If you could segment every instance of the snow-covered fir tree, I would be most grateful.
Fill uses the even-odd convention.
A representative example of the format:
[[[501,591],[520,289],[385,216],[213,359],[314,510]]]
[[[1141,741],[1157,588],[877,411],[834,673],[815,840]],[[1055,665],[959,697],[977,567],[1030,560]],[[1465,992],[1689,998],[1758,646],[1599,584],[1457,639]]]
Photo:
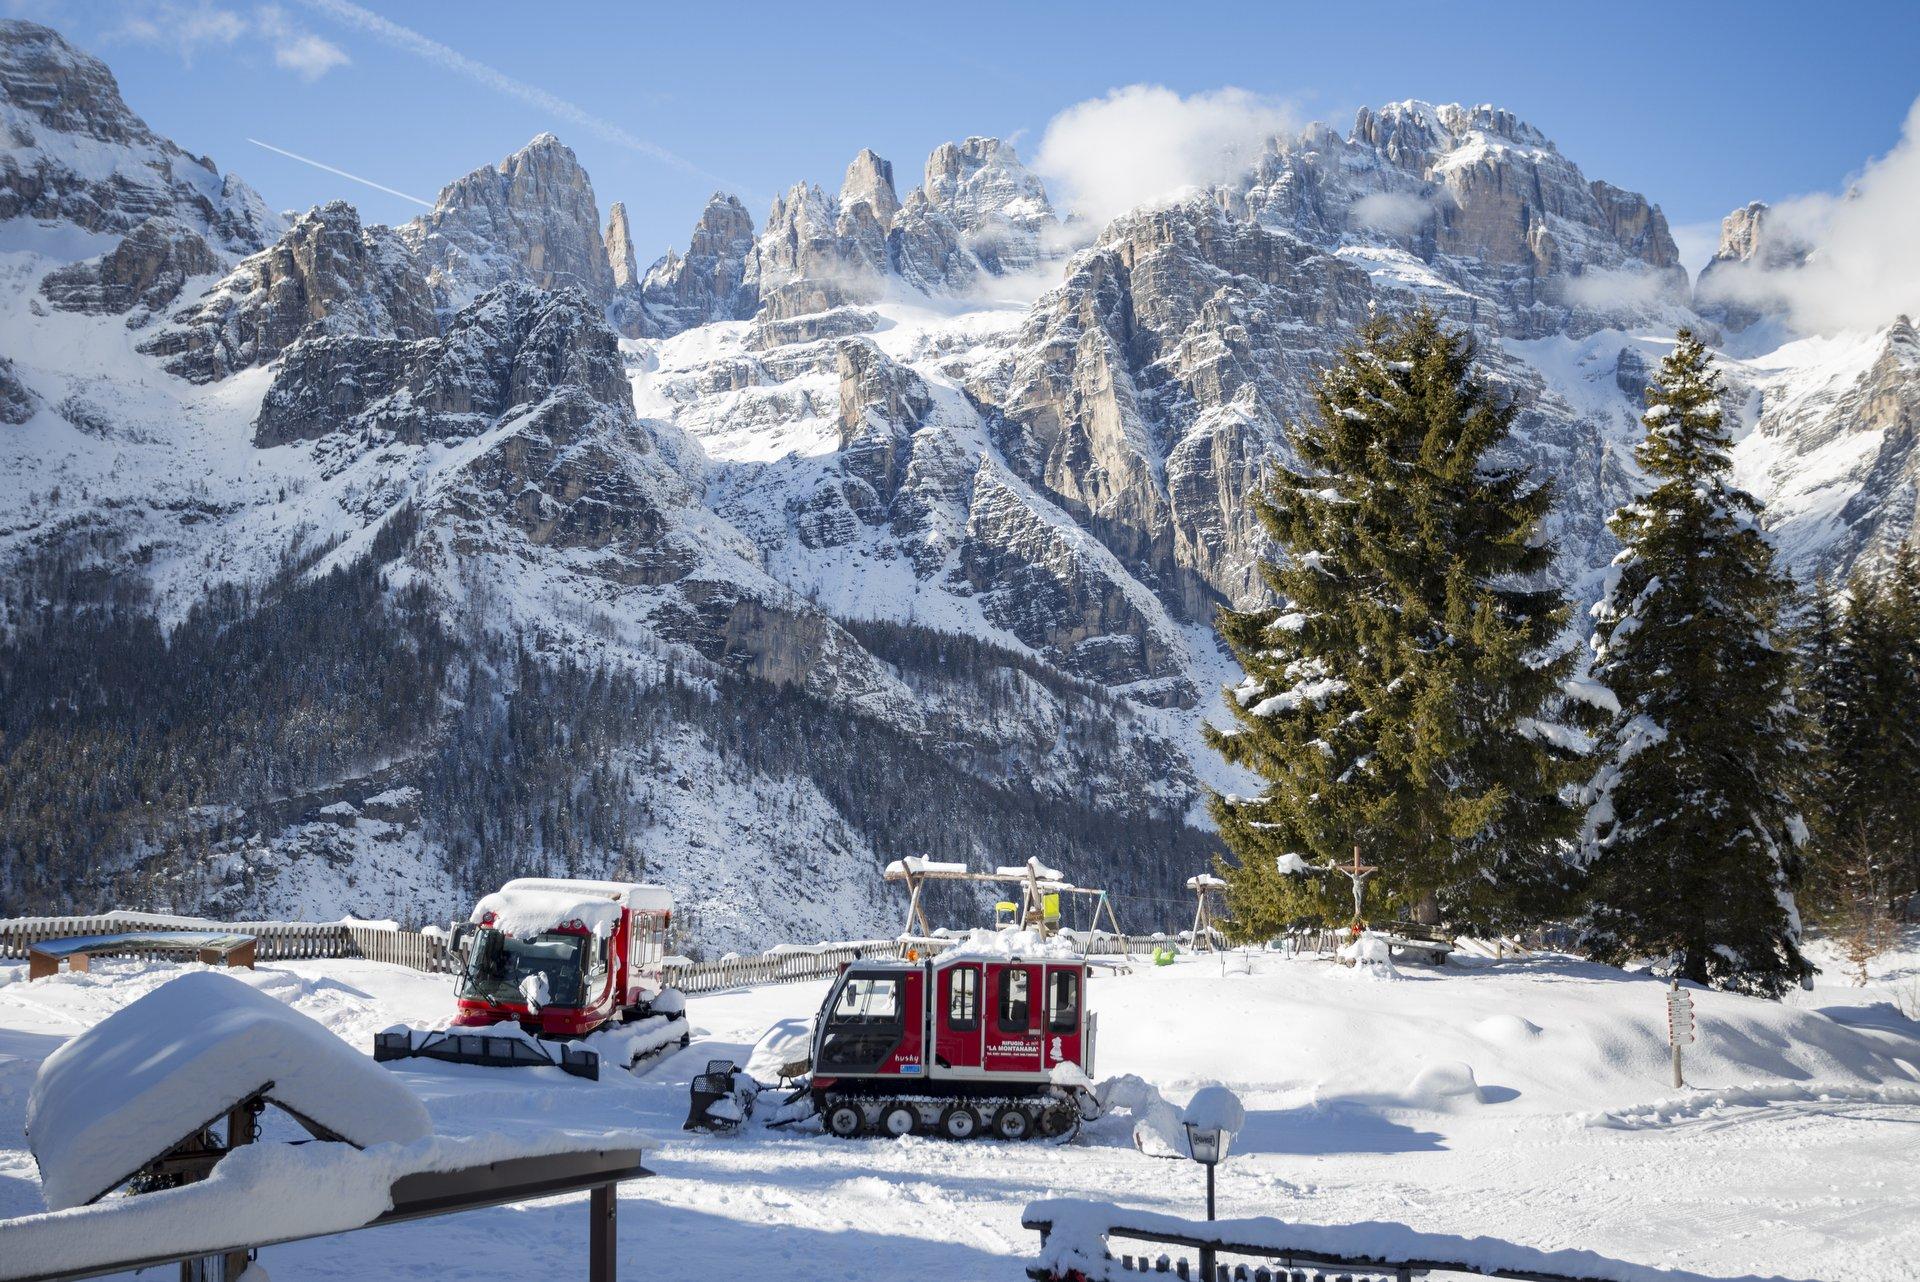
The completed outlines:
[[[1553,500],[1550,486],[1497,459],[1514,414],[1475,373],[1472,341],[1423,310],[1403,319],[1374,321],[1317,386],[1315,414],[1289,431],[1297,466],[1278,471],[1259,502],[1258,517],[1283,554],[1260,568],[1279,605],[1221,614],[1220,629],[1246,674],[1226,699],[1236,724],[1209,737],[1221,754],[1267,781],[1258,797],[1217,796],[1212,809],[1237,865],[1227,869],[1229,907],[1239,934],[1254,938],[1304,918],[1345,921],[1351,906],[1345,879],[1284,876],[1275,864],[1284,855],[1345,862],[1357,845],[1382,871],[1369,888],[1376,913],[1431,907],[1451,923],[1492,929],[1538,918],[1566,890],[1566,846],[1577,830],[1578,814],[1560,798],[1577,760],[1577,739],[1546,717],[1568,663],[1547,653],[1568,615],[1561,595],[1538,578],[1555,554],[1541,527]]]
[[[1801,798],[1811,832],[1805,900],[1811,915],[1835,940],[1862,983],[1868,962],[1897,938],[1899,906],[1920,887],[1920,794],[1911,784],[1913,762],[1920,758],[1920,561],[1907,546],[1881,571],[1857,570],[1838,603],[1823,592],[1812,603],[1803,652],[1802,700],[1813,728],[1817,765]]]
[[[1732,484],[1719,378],[1704,345],[1684,329],[1647,392],[1646,433],[1635,454],[1653,488],[1616,512],[1611,525],[1622,545],[1595,613],[1593,677],[1613,692],[1619,707],[1602,733],[1586,831],[1590,878],[1589,940],[1597,955],[1612,961],[1656,955],[1690,980],[1775,996],[1807,975],[1794,896],[1805,828],[1793,798],[1797,776],[1809,765],[1794,695],[1794,655],[1780,634],[1794,589],[1757,522],[1759,502]]]

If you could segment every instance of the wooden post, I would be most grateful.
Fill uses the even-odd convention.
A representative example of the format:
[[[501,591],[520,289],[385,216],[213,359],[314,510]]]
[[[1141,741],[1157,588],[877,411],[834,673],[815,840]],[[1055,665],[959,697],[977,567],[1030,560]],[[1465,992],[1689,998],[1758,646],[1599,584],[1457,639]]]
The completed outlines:
[[[617,1246],[617,1185],[610,1183],[595,1186],[590,1192],[589,1259],[589,1282],[617,1282],[616,1250]]]
[[[255,1142],[258,1137],[258,1112],[260,1106],[250,1101],[242,1101],[227,1114],[227,1150],[230,1154],[237,1147]],[[243,1249],[226,1253],[222,1261],[223,1282],[236,1282],[247,1269],[250,1257],[250,1251]]]

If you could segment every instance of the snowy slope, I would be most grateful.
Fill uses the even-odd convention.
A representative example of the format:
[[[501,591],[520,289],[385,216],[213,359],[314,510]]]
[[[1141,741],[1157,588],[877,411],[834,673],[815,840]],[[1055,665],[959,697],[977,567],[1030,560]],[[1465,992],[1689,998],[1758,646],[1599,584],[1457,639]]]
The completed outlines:
[[[1689,1052],[1690,1092],[1668,1086],[1660,983],[1551,957],[1404,973],[1398,982],[1378,982],[1322,961],[1236,955],[1095,975],[1088,992],[1101,1023],[1100,1076],[1136,1073],[1178,1104],[1205,1082],[1225,1079],[1245,1100],[1249,1120],[1220,1173],[1220,1213],[1320,1224],[1384,1221],[1427,1232],[1493,1236],[1540,1249],[1584,1249],[1622,1260],[1707,1274],[1897,1282],[1920,1268],[1920,1202],[1910,1175],[1912,1126],[1920,1117],[1920,1026],[1894,1017],[1873,1028],[1845,1015],[1892,994],[1917,963],[1910,946],[1869,990],[1819,989],[1798,1006],[1697,991],[1701,1042]],[[634,1127],[663,1139],[645,1158],[656,1177],[623,1190],[622,1268],[665,1276],[703,1276],[719,1264],[744,1275],[893,1279],[903,1272],[968,1282],[1019,1278],[1038,1245],[1018,1221],[1027,1200],[1067,1195],[1198,1217],[1203,1184],[1196,1166],[1135,1153],[1125,1115],[1094,1123],[1070,1146],[830,1139],[814,1130],[683,1136],[686,1078],[710,1057],[737,1058],[804,1025],[825,986],[812,982],[694,999],[695,1045],[639,1076],[586,1084],[551,1070],[490,1070],[419,1062],[394,1074],[422,1097],[440,1133],[530,1135],[550,1127]],[[436,1275],[455,1256],[474,1278],[513,1277],[530,1251],[557,1267],[580,1253],[577,1201],[480,1212],[430,1226],[280,1248],[267,1266],[316,1276],[379,1269],[392,1276]],[[100,973],[1,986],[0,1069],[0,1215],[39,1209],[37,1182],[18,1135],[27,1078],[54,1046],[176,973],[179,967],[112,962]],[[362,1047],[388,1021],[442,1022],[451,1011],[447,981],[367,962],[268,965],[246,979]]]

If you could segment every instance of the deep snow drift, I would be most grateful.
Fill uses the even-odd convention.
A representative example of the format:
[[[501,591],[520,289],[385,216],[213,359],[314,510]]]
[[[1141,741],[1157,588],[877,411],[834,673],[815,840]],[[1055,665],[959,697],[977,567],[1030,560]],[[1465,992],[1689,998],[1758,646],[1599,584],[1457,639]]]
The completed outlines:
[[[1661,983],[1558,957],[1400,968],[1387,980],[1315,960],[1206,956],[1094,976],[1088,994],[1101,1023],[1100,1073],[1137,1075],[1180,1107],[1205,1083],[1223,1082],[1244,1100],[1248,1118],[1219,1174],[1220,1214],[1324,1225],[1378,1221],[1429,1234],[1492,1235],[1535,1250],[1589,1250],[1610,1258],[1719,1276],[1904,1280],[1920,1274],[1920,1189],[1913,1180],[1914,1126],[1920,1122],[1920,1030],[1894,1004],[1920,974],[1920,946],[1881,965],[1870,988],[1823,987],[1779,1005],[1715,992],[1695,993],[1701,1041],[1688,1051],[1689,1092],[1669,1089]],[[1018,1220],[1030,1199],[1093,1198],[1149,1212],[1199,1216],[1203,1183],[1198,1166],[1136,1153],[1127,1116],[1099,1120],[1068,1146],[831,1139],[810,1130],[683,1136],[687,1078],[712,1057],[747,1062],[802,1032],[826,985],[808,982],[693,998],[694,1046],[639,1075],[586,1083],[553,1070],[495,1070],[414,1061],[394,1074],[423,1098],[439,1133],[531,1136],[551,1128],[638,1128],[663,1140],[644,1160],[657,1177],[626,1186],[622,1218],[622,1268],[641,1276],[1019,1279],[1038,1246]],[[577,1204],[546,1202],[275,1249],[266,1264],[300,1276],[438,1277],[454,1257],[472,1277],[517,1278],[530,1257],[558,1275],[585,1264]],[[36,1213],[43,1203],[19,1133],[29,1081],[56,1046],[182,969],[115,961],[91,974],[0,985],[0,1215]],[[247,981],[329,1026],[359,1051],[392,1022],[443,1023],[452,1010],[448,980],[358,960],[266,965]]]

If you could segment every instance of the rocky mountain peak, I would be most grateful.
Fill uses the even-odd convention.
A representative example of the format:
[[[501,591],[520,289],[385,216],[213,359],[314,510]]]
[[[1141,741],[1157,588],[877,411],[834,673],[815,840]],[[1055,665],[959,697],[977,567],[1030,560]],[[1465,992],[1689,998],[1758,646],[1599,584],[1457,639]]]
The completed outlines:
[[[893,165],[869,149],[861,149],[847,168],[838,199],[843,211],[862,203],[867,204],[882,225],[890,225],[893,217],[900,207],[894,184]]]
[[[23,216],[45,221],[66,221],[92,232],[127,233],[150,218],[176,218],[227,252],[247,253],[271,241],[282,225],[246,183],[221,174],[210,159],[192,156],[155,133],[125,104],[114,76],[102,62],[71,45],[56,32],[33,22],[0,19],[0,213],[0,219]]]
[[[670,251],[652,264],[636,288],[625,289],[614,310],[622,331],[633,337],[667,337],[711,321],[746,319],[758,308],[758,291],[746,283],[747,261],[756,244],[752,217],[737,197],[717,191],[710,197],[693,229],[685,255]]]
[[[1729,213],[1723,220],[1716,254],[1701,271],[1697,286],[1697,306],[1702,314],[1734,330],[1743,329],[1762,318],[1756,299],[1761,292],[1752,274],[1795,268],[1805,261],[1809,247],[1781,227],[1766,202],[1754,201]]]
[[[624,289],[635,284],[639,276],[625,203],[616,201],[610,208],[605,237],[605,247],[615,287]]]
[[[612,298],[616,285],[591,181],[572,150],[550,133],[542,133],[507,158],[476,170],[443,189],[432,211],[400,230],[419,255],[444,308],[455,309],[506,280],[519,280],[543,288],[570,286],[603,303]]]
[[[133,113],[121,96],[117,81],[105,64],[71,45],[54,30],[27,20],[0,20],[0,98],[10,107],[49,129],[110,143],[152,142],[154,137],[143,120]]]
[[[1516,337],[1586,332],[1676,314],[1688,301],[1688,283],[1664,215],[1641,195],[1584,176],[1540,131],[1503,108],[1408,101],[1358,111],[1353,129],[1344,140],[1321,128],[1276,142],[1241,185],[1220,194],[1227,206],[1264,224],[1286,229],[1324,249],[1365,251],[1378,286],[1453,312],[1457,320]],[[1464,304],[1467,294],[1497,305]],[[1459,289],[1437,288],[1435,277]]]

